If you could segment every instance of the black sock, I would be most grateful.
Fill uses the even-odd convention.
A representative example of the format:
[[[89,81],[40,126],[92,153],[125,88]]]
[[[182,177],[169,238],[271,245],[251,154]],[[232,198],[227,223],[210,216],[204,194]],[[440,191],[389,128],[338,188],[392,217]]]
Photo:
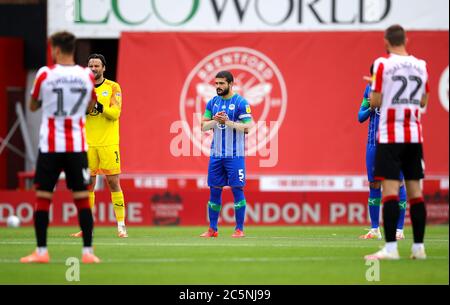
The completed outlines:
[[[83,233],[83,246],[86,247],[91,247],[92,245],[93,220],[92,212],[90,208],[83,208],[85,209],[80,209],[78,212],[78,216],[80,227]]]
[[[47,230],[49,222],[49,211],[37,210],[34,214],[34,223],[35,231],[37,242],[37,246],[40,247],[46,247],[47,245]]]
[[[423,202],[418,202],[420,203],[415,203],[410,205],[410,215],[413,229],[414,243],[423,243],[425,233],[426,219],[426,210],[425,203]]]
[[[390,200],[383,203],[383,220],[384,224],[385,238],[386,242],[392,242],[396,241],[396,234],[397,224],[400,214],[399,200]]]

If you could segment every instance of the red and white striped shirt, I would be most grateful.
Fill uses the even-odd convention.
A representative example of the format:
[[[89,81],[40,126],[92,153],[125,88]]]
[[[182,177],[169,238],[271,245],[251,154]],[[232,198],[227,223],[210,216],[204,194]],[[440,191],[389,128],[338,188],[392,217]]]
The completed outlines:
[[[94,77],[90,69],[81,67],[77,65],[71,66],[55,65],[50,67],[42,67],[38,72],[31,93],[32,97],[36,100],[42,100],[42,119],[40,130],[39,148],[42,153],[81,152],[87,151],[87,146],[85,130],[85,124],[86,110],[91,99],[96,99],[94,88]]]
[[[426,62],[413,56],[403,56],[392,54],[387,57],[381,57],[374,61],[374,80],[372,83],[372,90],[382,94],[382,102],[380,110],[380,116],[378,132],[378,143],[423,143],[422,128],[420,118],[420,102],[424,94],[429,93],[428,73],[427,69]]]

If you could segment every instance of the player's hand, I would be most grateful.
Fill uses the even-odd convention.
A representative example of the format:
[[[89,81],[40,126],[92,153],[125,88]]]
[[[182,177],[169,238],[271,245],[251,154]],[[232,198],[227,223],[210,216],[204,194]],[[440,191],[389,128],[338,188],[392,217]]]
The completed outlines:
[[[97,101],[94,106],[94,108],[97,112],[102,113],[103,113],[103,110],[104,106],[100,103]]]
[[[373,78],[369,76],[363,76],[363,80],[369,83],[372,83]]]
[[[213,118],[213,119],[217,121],[221,124],[225,124],[225,123],[228,119],[228,117],[225,111],[221,111],[217,113]]]

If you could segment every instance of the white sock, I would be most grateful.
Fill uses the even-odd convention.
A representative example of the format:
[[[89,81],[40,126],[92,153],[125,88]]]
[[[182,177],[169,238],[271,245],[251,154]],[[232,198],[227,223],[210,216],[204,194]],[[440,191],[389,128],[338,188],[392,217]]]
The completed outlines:
[[[118,224],[118,228],[123,227],[125,226],[125,222],[123,221],[121,221],[116,224]]]
[[[48,250],[47,251],[47,247],[37,247],[37,252],[39,255],[43,255],[47,254]]]
[[[395,241],[393,242],[386,242],[386,245],[385,246],[387,251],[391,253],[397,251],[397,242]]]
[[[82,252],[83,256],[85,254],[93,254],[93,248],[91,247],[83,247]]]
[[[397,229],[397,232],[402,233],[403,233],[403,229]]]
[[[413,243],[412,247],[412,251],[415,252],[419,250],[424,248],[424,243]]]

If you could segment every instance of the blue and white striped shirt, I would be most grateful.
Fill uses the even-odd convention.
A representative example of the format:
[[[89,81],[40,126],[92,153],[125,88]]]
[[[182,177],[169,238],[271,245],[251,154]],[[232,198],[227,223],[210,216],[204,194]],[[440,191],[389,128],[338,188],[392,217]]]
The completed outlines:
[[[245,157],[245,133],[226,126],[226,125],[217,123],[214,127],[214,134],[211,146],[211,156],[217,158],[222,158]],[[204,117],[211,119],[220,111],[225,111],[231,121],[245,123],[252,120],[251,109],[249,104],[243,97],[238,94],[234,94],[230,99],[224,99],[220,96],[216,96],[207,103]]]

